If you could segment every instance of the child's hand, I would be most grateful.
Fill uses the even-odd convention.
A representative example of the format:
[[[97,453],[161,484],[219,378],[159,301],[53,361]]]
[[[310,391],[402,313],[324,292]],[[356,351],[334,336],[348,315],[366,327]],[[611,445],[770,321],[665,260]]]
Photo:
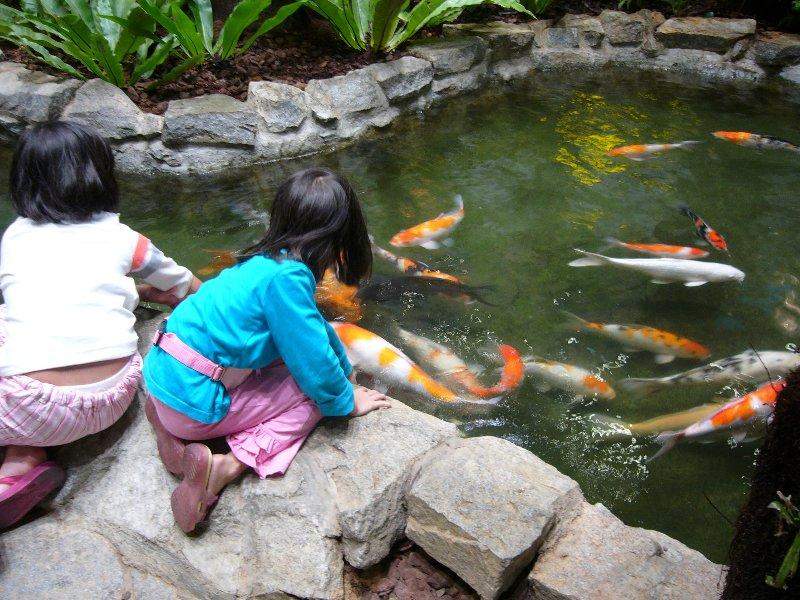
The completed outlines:
[[[360,386],[354,386],[354,410],[349,414],[353,417],[359,417],[375,410],[390,408],[391,404],[385,395],[379,392]]]

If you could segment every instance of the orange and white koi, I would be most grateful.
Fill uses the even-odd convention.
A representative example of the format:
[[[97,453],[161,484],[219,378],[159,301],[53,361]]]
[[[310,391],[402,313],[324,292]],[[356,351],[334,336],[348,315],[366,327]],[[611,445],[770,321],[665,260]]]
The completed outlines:
[[[464,283],[461,279],[455,276],[432,268],[428,265],[420,261],[409,258],[398,256],[391,252],[377,245],[370,235],[370,239],[373,250],[378,256],[391,263],[399,270],[405,274],[423,277],[428,277],[450,281],[459,284]]]
[[[343,319],[350,322],[358,322],[363,316],[362,305],[357,295],[358,287],[345,284],[338,279],[332,269],[327,269],[321,281],[317,285],[315,293],[315,299],[319,308],[331,319]]]
[[[372,332],[353,324],[348,323],[332,322],[331,324],[345,348],[349,359],[354,368],[371,376],[388,387],[397,387],[421,394],[427,398],[449,403],[463,401],[458,395],[431,377],[401,351],[383,338]]]
[[[718,138],[743,146],[753,147],[763,149],[780,149],[800,152],[800,147],[787,141],[772,137],[748,132],[736,131],[716,131],[712,134]]]
[[[526,375],[534,377],[539,381],[536,387],[543,392],[549,391],[553,387],[575,393],[580,396],[592,397],[596,396],[606,399],[614,399],[616,394],[612,387],[600,377],[581,367],[531,356],[526,356],[524,360],[524,367]]]
[[[609,245],[627,249],[633,251],[660,257],[674,258],[678,258],[691,260],[704,258],[708,256],[709,252],[695,247],[687,246],[671,245],[659,243],[640,243],[624,242],[612,237],[607,237],[606,241]]]
[[[499,351],[504,363],[501,373],[500,381],[496,385],[487,387],[480,383],[477,377],[469,368],[466,363],[447,347],[424,337],[402,329],[398,327],[396,332],[404,344],[411,348],[418,358],[448,380],[453,382],[473,395],[486,399],[497,397],[517,389],[524,379],[523,363],[519,352],[511,346],[503,344],[499,345]]]
[[[697,235],[713,247],[724,252],[728,250],[728,245],[722,235],[712,228],[700,217],[695,213],[686,205],[682,205],[678,209],[693,221]]]
[[[731,432],[735,441],[740,442],[746,437],[747,427],[767,420],[774,411],[778,396],[787,384],[784,380],[779,379],[764,384],[754,391],[741,397],[735,398],[704,419],[693,424],[679,431],[665,432],[657,436],[656,441],[662,444],[662,448],[653,456],[652,460],[666,453],[682,441],[688,439],[696,439],[723,432]]]
[[[688,140],[676,143],[648,144],[627,145],[613,148],[606,153],[613,157],[624,157],[636,161],[642,161],[652,157],[657,154],[674,149],[681,148],[687,148],[702,143],[699,141],[691,140]]]
[[[671,362],[676,358],[704,359],[708,357],[710,353],[709,349],[697,342],[670,332],[647,326],[616,324],[607,324],[588,321],[574,314],[564,311],[567,316],[575,323],[578,329],[592,332],[621,343],[629,351],[647,351],[655,354],[655,363],[662,364]]]
[[[456,195],[455,200],[456,206],[455,210],[449,213],[443,213],[433,219],[421,223],[397,233],[390,239],[390,244],[397,247],[420,246],[427,249],[438,249],[443,242],[438,241],[445,239],[462,220],[464,216],[464,204],[461,195]]]
[[[198,275],[205,276],[212,276],[217,274],[224,269],[234,265],[237,263],[237,256],[234,251],[226,250],[215,250],[205,250],[203,251],[213,255],[211,260],[208,265],[202,267],[197,271]]]

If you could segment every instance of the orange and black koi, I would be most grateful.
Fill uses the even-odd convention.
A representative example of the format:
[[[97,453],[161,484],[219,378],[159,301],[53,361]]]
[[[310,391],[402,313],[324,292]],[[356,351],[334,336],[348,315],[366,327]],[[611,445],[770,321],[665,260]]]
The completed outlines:
[[[699,216],[695,213],[687,206],[684,205],[679,207],[679,210],[693,221],[697,235],[717,250],[728,251],[728,246],[726,240],[717,231],[712,228]]]

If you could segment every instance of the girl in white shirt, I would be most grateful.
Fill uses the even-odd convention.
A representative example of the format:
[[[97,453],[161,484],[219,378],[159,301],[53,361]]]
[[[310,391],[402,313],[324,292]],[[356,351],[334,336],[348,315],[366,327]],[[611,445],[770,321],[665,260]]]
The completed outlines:
[[[161,253],[151,242],[119,221],[117,185],[114,176],[114,158],[108,143],[94,131],[73,122],[51,122],[32,127],[21,136],[11,164],[10,187],[11,201],[18,217],[6,230],[0,244],[0,286],[5,304],[0,307],[0,447],[6,447],[0,471],[0,528],[11,526],[63,482],[64,472],[46,457],[45,447],[65,444],[109,427],[125,412],[135,395],[141,376],[141,358],[138,354],[133,311],[141,298],[174,306],[201,284],[192,273]],[[145,283],[137,287],[132,277],[141,278]]]

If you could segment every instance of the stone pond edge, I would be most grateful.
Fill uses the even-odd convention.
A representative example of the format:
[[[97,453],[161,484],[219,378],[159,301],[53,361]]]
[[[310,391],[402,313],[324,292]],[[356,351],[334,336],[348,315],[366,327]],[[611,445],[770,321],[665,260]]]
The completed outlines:
[[[12,140],[29,124],[56,118],[75,120],[94,126],[113,144],[120,172],[142,175],[168,174],[185,175],[204,174],[334,150],[370,134],[385,130],[401,114],[420,114],[445,99],[545,72],[582,72],[608,67],[674,74],[714,82],[753,85],[771,82],[800,87],[800,35],[757,31],[756,20],[690,17],[665,19],[660,13],[645,9],[631,14],[607,9],[597,16],[568,14],[558,20],[541,20],[519,24],[496,23],[445,25],[442,38],[414,43],[406,48],[406,56],[390,62],[377,63],[328,79],[309,81],[304,89],[282,83],[265,81],[251,82],[246,102],[215,94],[170,101],[164,116],[142,112],[119,88],[97,79],[84,82],[28,70],[19,63],[0,62],[0,139]]]

